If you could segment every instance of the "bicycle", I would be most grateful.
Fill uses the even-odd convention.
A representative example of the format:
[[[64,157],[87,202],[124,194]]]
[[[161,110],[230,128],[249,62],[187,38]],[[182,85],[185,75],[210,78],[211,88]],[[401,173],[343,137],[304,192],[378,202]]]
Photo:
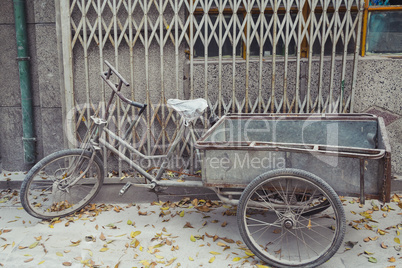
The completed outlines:
[[[271,142],[257,135],[254,141],[242,139],[237,142],[229,142],[225,126],[244,128],[243,119],[250,120],[251,124],[259,124],[265,120],[283,120],[284,128],[290,128],[285,123],[288,118],[294,126],[297,120],[323,120],[323,115],[309,115],[312,119],[300,115],[296,118],[286,115],[234,115],[224,116],[199,139],[191,135],[198,149],[202,151],[201,157],[203,161],[202,179],[196,176],[183,182],[162,179],[168,163],[181,139],[186,127],[193,127],[191,122],[201,116],[207,107],[207,102],[202,99],[184,101],[178,100],[168,100],[167,105],[181,115],[180,128],[166,155],[148,156],[143,154],[107,127],[108,110],[115,96],[122,101],[139,109],[137,120],[133,120],[126,133],[130,132],[146,108],[146,104],[138,103],[127,98],[120,92],[122,85],[130,85],[109,62],[105,61],[109,69],[100,76],[112,90],[105,116],[101,118],[92,117],[93,124],[89,130],[81,148],[64,150],[52,154],[39,161],[28,173],[21,187],[21,202],[24,209],[32,216],[43,219],[50,219],[67,216],[83,209],[96,195],[102,186],[105,175],[103,164],[99,155],[104,147],[126,162],[148,182],[139,183],[127,182],[119,193],[124,194],[130,186],[143,187],[156,190],[166,187],[209,187],[215,190],[218,197],[224,202],[237,205],[237,219],[241,235],[247,246],[262,260],[276,267],[314,267],[323,263],[333,256],[342,243],[346,226],[345,215],[342,204],[336,192],[327,182],[310,172],[296,168],[246,169],[236,167],[231,153],[245,155],[249,153],[261,158],[269,152],[284,153],[284,157],[288,157],[286,153],[323,153],[340,156],[379,159],[384,156],[384,150],[370,149],[354,149],[339,147],[316,145],[300,147],[293,143]],[[104,139],[103,133],[111,137],[127,150],[141,158],[148,159],[164,159],[156,175],[150,174],[140,166]],[[208,159],[210,150],[213,155],[222,154],[225,161],[218,171],[213,169]],[[350,118],[371,124],[373,118],[366,115],[339,116],[327,117],[329,121],[339,118],[340,121]],[[110,79],[113,73],[119,80],[118,84],[113,84]],[[260,175],[253,175],[258,171]]]

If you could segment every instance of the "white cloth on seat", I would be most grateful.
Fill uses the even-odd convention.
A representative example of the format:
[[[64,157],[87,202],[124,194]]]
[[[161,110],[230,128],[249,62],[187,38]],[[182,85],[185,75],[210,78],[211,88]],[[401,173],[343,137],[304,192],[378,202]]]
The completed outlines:
[[[204,111],[208,106],[207,102],[206,100],[202,98],[198,98],[198,99],[189,100],[169,99],[167,101],[167,106],[173,109],[179,113],[183,118],[185,121],[185,125],[201,116]]]

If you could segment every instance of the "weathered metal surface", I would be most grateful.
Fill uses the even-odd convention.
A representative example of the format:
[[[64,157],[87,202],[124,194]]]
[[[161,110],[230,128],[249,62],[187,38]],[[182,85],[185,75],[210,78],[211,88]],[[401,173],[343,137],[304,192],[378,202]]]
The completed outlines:
[[[272,169],[295,168],[308,171],[320,177],[330,185],[339,195],[361,195],[362,201],[365,196],[376,196],[385,200],[389,198],[388,184],[389,176],[386,169],[390,149],[382,119],[371,115],[358,114],[350,115],[302,115],[298,116],[289,114],[273,115],[250,114],[242,116],[241,115],[225,116],[196,143],[196,148],[204,151],[202,161],[203,166],[202,170],[204,185],[212,187],[244,187],[259,175]]]

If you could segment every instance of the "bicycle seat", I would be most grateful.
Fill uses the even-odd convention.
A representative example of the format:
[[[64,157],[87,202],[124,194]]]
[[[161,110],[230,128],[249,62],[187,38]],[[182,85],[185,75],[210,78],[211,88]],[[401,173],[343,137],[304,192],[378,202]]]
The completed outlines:
[[[169,99],[167,101],[167,106],[173,109],[180,114],[183,118],[187,127],[188,123],[196,119],[201,116],[204,111],[208,106],[207,102],[206,100],[202,98],[198,98],[198,99],[189,100]]]

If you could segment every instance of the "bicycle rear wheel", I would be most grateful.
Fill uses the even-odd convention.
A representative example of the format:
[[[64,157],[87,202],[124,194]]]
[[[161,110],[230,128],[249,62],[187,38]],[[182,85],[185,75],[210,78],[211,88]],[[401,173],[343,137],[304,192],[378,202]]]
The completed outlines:
[[[102,161],[90,151],[79,149],[72,149],[70,150],[63,150],[52,154],[39,161],[27,174],[21,187],[20,197],[23,208],[32,216],[43,219],[51,219],[55,217],[63,217],[78,211],[88,204],[96,195],[99,191],[103,183],[104,177],[104,171]]]
[[[334,255],[342,243],[346,227],[345,216],[342,204],[335,192],[328,184],[318,177],[305,171],[293,169],[284,169],[267,172],[254,179],[246,188],[241,196],[238,208],[238,223],[241,235],[247,246],[262,260],[275,267],[315,267],[325,262]]]

